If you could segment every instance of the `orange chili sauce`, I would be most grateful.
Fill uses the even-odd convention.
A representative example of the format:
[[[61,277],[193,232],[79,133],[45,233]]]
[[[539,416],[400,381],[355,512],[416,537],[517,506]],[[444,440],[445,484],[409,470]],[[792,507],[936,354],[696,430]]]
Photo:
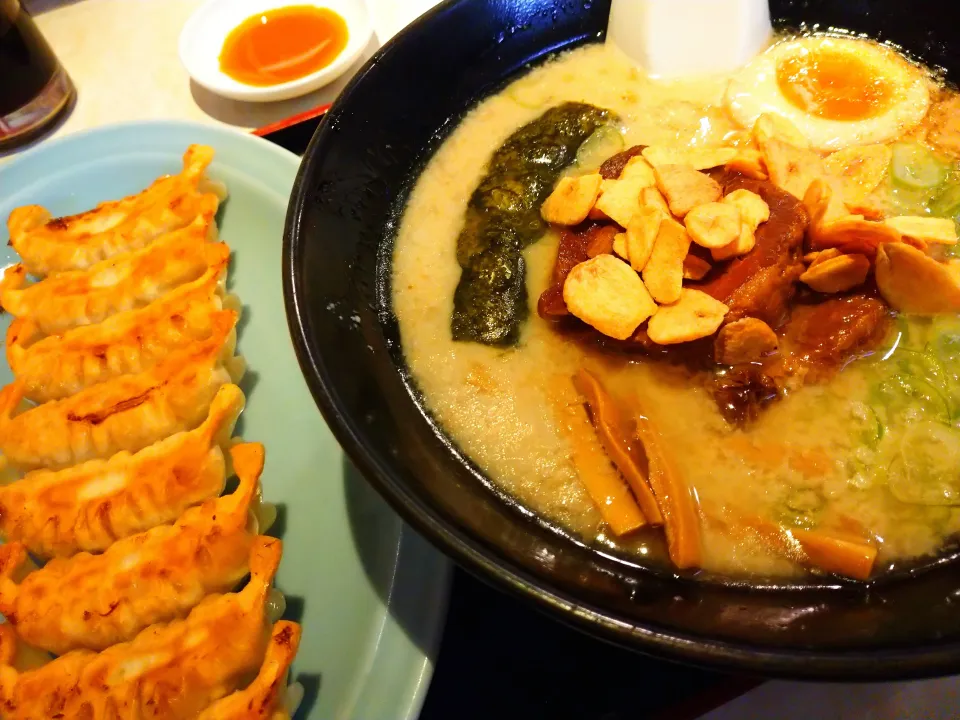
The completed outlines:
[[[244,84],[265,87],[295,80],[327,67],[345,49],[349,36],[346,21],[334,11],[309,5],[294,5],[271,10],[249,17],[228,34],[219,57],[221,72]]]

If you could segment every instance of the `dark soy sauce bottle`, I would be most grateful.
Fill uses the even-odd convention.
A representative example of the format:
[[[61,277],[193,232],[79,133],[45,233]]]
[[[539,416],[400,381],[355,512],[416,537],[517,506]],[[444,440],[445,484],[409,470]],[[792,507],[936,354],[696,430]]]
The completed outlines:
[[[19,0],[0,0],[0,150],[7,150],[30,140],[51,126],[55,120],[72,105],[75,95],[74,87],[48,44]]]

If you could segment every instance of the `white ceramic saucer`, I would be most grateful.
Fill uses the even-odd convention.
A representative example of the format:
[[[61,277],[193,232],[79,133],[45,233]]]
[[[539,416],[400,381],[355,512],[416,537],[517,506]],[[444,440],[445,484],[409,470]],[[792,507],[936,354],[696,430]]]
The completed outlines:
[[[254,102],[279,101],[303,95],[330,83],[346,71],[359,57],[368,43],[372,34],[372,25],[363,0],[208,0],[191,15],[180,34],[179,53],[181,61],[194,81],[212,92],[231,99]],[[347,22],[348,36],[347,45],[331,64],[320,70],[296,80],[267,87],[252,86],[236,81],[220,71],[219,56],[227,35],[247,18],[260,12],[296,4],[307,4],[329,9],[340,15]]]

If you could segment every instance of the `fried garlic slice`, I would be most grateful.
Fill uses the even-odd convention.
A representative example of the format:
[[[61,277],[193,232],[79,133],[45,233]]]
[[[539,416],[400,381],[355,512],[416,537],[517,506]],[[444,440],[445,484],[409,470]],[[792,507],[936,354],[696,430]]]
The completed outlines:
[[[764,113],[758,117],[752,130],[753,139],[759,145],[771,139],[776,139],[802,149],[806,149],[810,147],[808,140],[791,121],[775,113]]]
[[[815,232],[824,222],[830,209],[833,191],[831,187],[821,178],[816,178],[809,185],[802,197],[802,201],[808,212],[811,230]]]
[[[653,207],[659,209],[665,215],[669,217],[671,214],[668,204],[656,186],[648,187],[642,189],[640,195],[640,203],[642,207]]]
[[[892,228],[905,237],[931,244],[954,245],[958,240],[955,221],[951,218],[942,218],[926,216],[897,216],[885,219],[884,224]]]
[[[892,151],[887,145],[879,144],[848,147],[830,154],[823,161],[824,168],[828,174],[838,179],[844,200],[848,203],[860,203],[879,186],[886,176],[892,157]]]
[[[600,255],[576,266],[571,270],[563,286],[563,298],[571,314],[607,336],[622,340],[629,338],[640,324],[656,311],[656,306],[639,276],[624,262],[610,255]]]
[[[757,194],[745,189],[738,189],[724,197],[722,203],[736,208],[739,212],[741,221],[740,228],[735,240],[727,245],[716,248],[711,248],[711,255],[716,262],[744,255],[751,251],[756,245],[755,232],[760,224],[769,220],[769,205]]]
[[[638,211],[626,228],[625,239],[627,254],[626,258],[634,271],[641,272],[645,267],[651,256],[661,223],[668,218],[660,210],[653,207],[645,206]]]
[[[731,204],[720,202],[712,202],[700,205],[689,211],[684,219],[684,223],[691,240],[702,247],[710,249],[719,249],[733,242],[739,237],[741,228],[741,214],[737,207]]]
[[[865,281],[870,269],[870,260],[862,254],[842,254],[835,257],[824,259],[817,258],[798,279],[816,291],[824,293],[837,293],[849,290],[860,285]]]
[[[681,219],[696,206],[720,200],[722,193],[720,185],[709,176],[687,165],[662,165],[654,168],[658,188],[665,198],[672,214]]]
[[[595,209],[616,222],[625,229],[635,214],[640,208],[640,197],[643,190],[654,185],[655,181],[652,171],[642,157],[633,157],[628,162],[618,179],[603,179],[601,187],[601,194],[595,205]]]
[[[753,148],[740,148],[732,159],[726,163],[725,168],[726,170],[739,173],[750,178],[762,180],[768,180],[768,174],[764,162],[762,152]]]
[[[758,142],[771,182],[799,199],[803,199],[811,183],[823,177],[824,173],[821,158],[815,151],[797,146],[774,137],[770,137]]]
[[[757,193],[744,189],[737,189],[725,196],[722,201],[724,204],[731,205],[739,210],[741,221],[747,224],[753,232],[763,223],[769,220],[770,214],[769,206]]]
[[[903,239],[903,235],[892,226],[884,222],[870,221],[859,215],[851,215],[836,209],[839,196],[829,182],[819,177],[811,183],[802,199],[811,220],[808,231],[809,245],[814,251],[835,248],[844,253],[853,254],[863,254],[870,258],[874,257],[878,246],[884,243],[897,243]]]
[[[836,248],[847,254],[861,254],[871,258],[875,256],[878,248],[884,244],[901,244],[903,237],[898,231],[882,222],[869,221],[860,216],[847,216],[824,223],[810,232],[810,245],[813,250]]]
[[[663,217],[650,257],[642,270],[643,280],[649,293],[657,303],[666,304],[674,302],[679,299],[682,286],[684,261],[689,251],[691,241],[683,225],[671,218]]]
[[[629,262],[629,251],[627,243],[627,237],[626,232],[617,232],[614,237],[612,249],[615,254],[622,259]]]
[[[650,187],[654,187],[656,182],[654,173],[650,164],[642,157],[633,156],[629,159],[621,172],[618,179],[623,180],[631,180],[637,182],[643,188]]]
[[[876,257],[875,278],[881,295],[891,307],[901,312],[925,315],[960,311],[960,277],[950,266],[938,262],[912,246],[902,243],[879,245]]]
[[[722,166],[734,159],[738,153],[737,149],[726,147],[683,147],[649,146],[642,151],[642,155],[652,167],[663,165],[686,165],[698,170],[703,170]]]
[[[575,177],[565,177],[561,179],[554,190],[546,199],[541,207],[541,215],[546,222],[568,226],[576,225],[584,221],[595,204],[600,194],[602,178],[599,173]]]
[[[714,343],[714,354],[716,362],[729,365],[757,362],[765,356],[777,351],[779,343],[776,333],[763,321],[755,318],[747,317],[724,325],[718,333]]]
[[[720,327],[728,310],[727,306],[701,291],[683,288],[679,300],[672,304],[661,306],[647,324],[647,332],[650,340],[658,344],[665,345],[687,342],[710,336]]]
[[[842,255],[843,253],[839,250],[835,248],[829,248],[825,250],[812,252],[804,256],[803,260],[811,267],[819,263]]]
[[[756,238],[755,233],[747,223],[741,223],[740,230],[735,240],[727,245],[717,248],[711,249],[711,255],[714,261],[721,261],[747,254],[756,246]]]

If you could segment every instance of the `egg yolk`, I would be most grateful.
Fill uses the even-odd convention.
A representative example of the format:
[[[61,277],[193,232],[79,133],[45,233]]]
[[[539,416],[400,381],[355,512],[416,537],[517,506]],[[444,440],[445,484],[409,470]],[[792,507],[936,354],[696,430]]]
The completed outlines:
[[[777,83],[784,98],[805,113],[830,120],[845,121],[857,121],[881,114],[893,102],[895,89],[891,82],[878,73],[878,69],[853,53],[822,47],[805,50],[782,59],[777,65]]]

